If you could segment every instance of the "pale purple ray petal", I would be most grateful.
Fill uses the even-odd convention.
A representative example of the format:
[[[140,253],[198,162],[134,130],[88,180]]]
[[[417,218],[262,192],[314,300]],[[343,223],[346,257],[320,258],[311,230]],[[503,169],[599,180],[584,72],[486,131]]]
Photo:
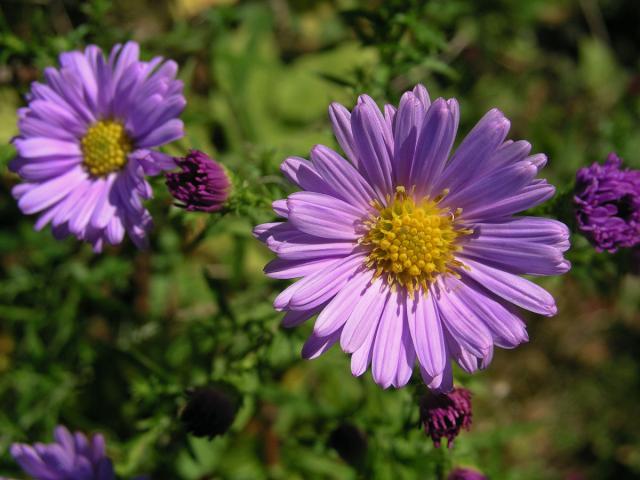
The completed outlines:
[[[300,311],[287,311],[284,316],[281,322],[282,327],[287,328],[292,328],[302,324],[322,310],[326,304],[320,306],[313,309],[306,310]]]
[[[358,301],[364,294],[373,276],[373,272],[369,270],[364,270],[356,273],[347,283],[335,296],[320,313],[314,325],[314,332],[320,336],[325,336],[334,332],[343,326],[353,311]]]
[[[357,205],[364,210],[370,209],[370,201],[376,197],[374,191],[356,169],[337,153],[327,147],[320,145],[316,145],[311,151],[311,160],[316,170],[321,176],[327,184],[332,185],[337,195],[340,198],[348,203]]]
[[[452,192],[443,199],[442,205],[452,208],[463,208],[472,207],[478,204],[485,203],[496,203],[506,198],[510,198],[531,182],[537,173],[537,168],[532,164],[528,162],[519,162],[514,165],[501,169],[496,169],[476,179],[464,187]]]
[[[72,157],[76,158],[81,156],[82,152],[77,143],[68,141],[42,137],[34,137],[25,139],[17,138],[13,142],[20,156],[26,158],[44,158],[45,160],[52,157]]]
[[[377,106],[371,106],[368,102],[362,101],[354,108],[351,118],[352,128],[354,136],[356,154],[360,162],[358,168],[382,200],[386,195],[393,193],[392,180],[391,154],[388,149],[385,140],[386,127],[382,116]]]
[[[352,253],[358,247],[357,243],[350,241],[333,241],[308,235],[297,230],[296,231],[270,238],[267,242],[268,248],[278,255],[282,260],[301,260],[326,257],[346,256]]]
[[[255,227],[252,233],[255,238],[264,243],[270,238],[282,231],[286,231],[290,228],[287,222],[272,222],[261,224]]]
[[[116,178],[116,174],[113,173],[103,179],[101,179],[95,183],[100,183],[100,192],[96,202],[92,216],[90,221],[92,226],[97,229],[104,229],[109,223],[115,214],[118,206],[115,192],[112,190],[113,184]]]
[[[412,92],[406,92],[401,98],[394,129],[394,149],[393,162],[394,178],[397,184],[406,186],[410,186],[411,181],[410,177],[413,166],[416,143],[422,124],[425,114],[425,110],[422,102]]]
[[[305,277],[298,282],[298,289],[294,293],[289,304],[290,309],[295,310],[305,310],[321,304],[327,301],[335,295],[348,282],[353,280],[356,273],[364,262],[364,255],[361,253],[357,253],[339,260],[332,266],[327,269],[317,272]]]
[[[453,278],[448,280],[449,285],[453,288],[461,301],[472,311],[477,313],[479,317],[483,319],[485,326],[490,330],[495,344],[503,348],[513,348],[522,343],[528,341],[528,335],[526,331],[526,327],[520,318],[518,317],[504,305],[491,296],[482,291],[481,287],[468,278],[460,280]]]
[[[62,200],[56,205],[57,207],[55,215],[52,221],[53,225],[57,226],[68,221],[74,213],[80,209],[84,204],[81,199],[85,198],[86,193],[92,187],[92,182],[86,180],[76,187],[66,198]]]
[[[435,184],[434,191],[438,192],[447,189],[454,192],[475,181],[477,172],[483,170],[496,149],[503,143],[511,124],[498,109],[493,109],[488,112],[476,125],[461,143],[440,177]]]
[[[409,181],[412,186],[416,185],[416,195],[437,195],[442,192],[433,189],[436,180],[440,177],[454,142],[459,120],[459,111],[457,101],[453,99],[446,101],[440,98],[431,104],[423,121],[416,144]]]
[[[563,258],[562,251],[552,246],[524,241],[520,239],[506,238],[499,239],[479,237],[471,239],[463,244],[463,250],[456,255],[463,263],[468,258],[517,274],[538,275],[555,275],[566,273],[570,267],[570,263]]]
[[[71,453],[75,452],[75,443],[72,435],[69,431],[65,426],[59,425],[54,430],[54,437],[55,441],[61,445],[64,450]]]
[[[147,148],[165,144],[181,138],[184,136],[184,125],[181,119],[171,119],[162,125],[156,128],[142,138],[136,139],[136,146],[140,148]]]
[[[421,366],[420,371],[423,380],[428,387],[428,388],[437,393],[447,393],[453,390],[453,375],[451,362],[448,361],[443,372],[436,376],[430,376]]]
[[[372,357],[373,346],[379,323],[377,320],[371,329],[370,327],[361,346],[353,352],[350,363],[353,376],[361,376],[367,369],[371,363]]]
[[[46,466],[35,450],[35,449],[28,445],[18,444],[13,444],[11,447],[10,452],[12,456],[24,471],[29,475],[40,480],[59,480],[58,476],[55,472],[51,472]]]
[[[325,268],[341,258],[339,257],[326,257],[321,259],[291,260],[275,259],[271,261],[265,266],[264,271],[268,277],[278,279],[290,279],[303,277]]]
[[[356,231],[364,216],[362,210],[350,205],[343,201],[328,195],[310,192],[298,192],[288,196],[287,203],[289,211],[289,221],[303,232],[320,237],[347,240],[355,240],[358,236]]]
[[[78,165],[82,162],[81,158],[75,157],[56,159],[52,159],[48,161],[41,161],[35,162],[17,157],[13,162],[11,166],[11,170],[19,174],[24,179],[30,182],[40,182],[62,175]]]
[[[518,193],[511,197],[500,200],[494,203],[479,203],[478,205],[469,207],[463,211],[461,216],[467,223],[475,220],[486,221],[500,218],[532,208],[544,202],[553,196],[555,192],[555,187],[543,181],[534,180],[531,184],[525,187]]]
[[[449,279],[438,278],[438,289],[437,308],[444,325],[458,343],[474,355],[480,357],[484,355],[491,346],[493,342],[491,334],[481,319],[460,300],[458,293],[455,289],[450,287]]]
[[[394,380],[392,381],[392,385],[397,388],[402,388],[408,383],[411,378],[416,358],[416,354],[410,334],[407,322],[407,317],[408,311],[405,305],[403,309],[404,313],[404,318],[402,328],[400,347],[398,358],[398,363]]]
[[[286,199],[281,199],[273,202],[272,203],[272,208],[277,215],[284,218],[288,218],[289,214],[289,208]]]
[[[352,353],[359,349],[365,342],[371,330],[377,329],[378,323],[391,292],[379,277],[371,285],[360,299],[343,328],[340,343],[343,350],[348,353]]]
[[[329,195],[336,196],[337,194],[334,188],[325,181],[316,170],[312,163],[300,157],[289,157],[279,166],[282,172],[288,180],[304,190],[312,192],[323,193]]]
[[[440,374],[444,370],[447,360],[447,356],[442,327],[442,322],[439,316],[437,309],[434,304],[435,298],[431,292],[424,293],[418,292],[408,313],[408,325],[419,363],[431,377],[435,377]]]
[[[69,228],[71,232],[77,235],[83,235],[87,227],[95,208],[95,204],[102,193],[103,185],[96,181],[91,182],[91,187],[87,192],[84,201],[74,213],[72,217],[69,221]]]
[[[482,238],[495,240],[509,238],[515,240],[549,245],[557,248],[561,251],[565,251],[570,247],[569,240],[570,234],[567,226],[561,222],[552,219],[537,217],[524,216],[522,217],[514,217],[497,220],[490,222],[481,222],[473,224],[474,236],[478,236]]]
[[[22,118],[18,121],[18,127],[23,137],[45,137],[59,140],[75,142],[77,139],[76,135],[71,131],[63,128],[48,120],[42,119],[34,115],[29,115]]]
[[[431,104],[430,96],[426,88],[422,84],[418,84],[412,89],[413,93],[422,103],[425,110],[429,108]]]
[[[355,167],[359,167],[359,162],[355,152],[355,144],[351,127],[351,114],[345,107],[338,103],[332,103],[329,108],[329,115],[333,128],[334,134],[340,146],[347,157]]]
[[[390,296],[381,315],[373,349],[372,364],[372,373],[374,381],[383,388],[388,388],[392,383],[396,376],[399,359],[402,336],[404,300],[401,295],[396,293]]]
[[[86,174],[79,166],[59,176],[40,184],[33,184],[32,188],[22,195],[18,202],[20,209],[26,214],[34,213],[45,209],[62,199],[77,186],[86,180]]]
[[[51,122],[52,125],[68,131],[73,134],[74,137],[78,138],[86,133],[87,125],[66,109],[59,105],[51,101],[41,100],[35,100],[29,103],[29,109],[39,118],[45,121]]]
[[[116,214],[111,220],[107,226],[106,231],[106,238],[109,244],[114,245],[119,244],[122,240],[124,236],[125,230],[122,222],[120,218]]]
[[[470,277],[489,291],[508,301],[525,309],[547,316],[552,316],[557,313],[557,309],[554,299],[546,290],[530,281],[521,277],[481,263],[474,260],[466,259],[465,263],[469,268],[469,270],[460,270],[461,275]]]
[[[338,340],[340,336],[340,330],[327,336],[320,336],[313,332],[303,346],[302,352],[301,354],[304,359],[313,359],[318,357],[321,355],[334,345]]]

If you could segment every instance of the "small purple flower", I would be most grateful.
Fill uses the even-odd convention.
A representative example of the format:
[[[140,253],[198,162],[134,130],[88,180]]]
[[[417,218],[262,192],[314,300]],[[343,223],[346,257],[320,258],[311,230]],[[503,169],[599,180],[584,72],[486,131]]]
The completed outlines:
[[[145,247],[152,220],[141,201],[152,197],[152,190],[145,177],[175,167],[172,157],[152,149],[183,137],[183,122],[177,118],[185,106],[181,82],[175,79],[178,64],[156,57],[145,63],[139,60],[139,45],[128,41],[124,46],[116,45],[106,60],[98,46],[89,46],[83,52],[75,51],[60,54],[60,69],[50,67],[44,71],[45,83],[34,83],[28,96],[28,106],[18,111],[20,135],[12,141],[18,154],[9,167],[25,181],[12,190],[22,212],[26,214],[41,213],[34,227],[39,230],[50,223],[56,239],[74,235],[79,239],[91,243],[98,253],[106,243],[113,245],[120,243],[126,232],[139,248]]]
[[[558,221],[515,214],[544,202],[554,194],[554,187],[536,176],[546,162],[545,154],[530,155],[531,145],[525,141],[505,140],[511,124],[498,109],[489,110],[450,156],[458,129],[459,111],[456,99],[431,99],[421,84],[403,95],[398,109],[387,104],[382,112],[372,98],[362,94],[352,112],[337,103],[328,109],[336,137],[347,158],[320,144],[311,149],[311,162],[299,157],[286,158],[281,167],[286,177],[303,190],[273,203],[274,210],[284,220],[257,226],[253,233],[279,257],[266,266],[267,275],[280,279],[302,278],[282,292],[274,301],[275,309],[286,312],[282,325],[291,327],[317,316],[312,334],[302,349],[303,358],[316,358],[336,343],[351,356],[351,372],[359,377],[371,366],[374,381],[384,388],[405,386],[418,362],[424,382],[433,390],[450,391],[453,385],[452,362],[457,362],[467,373],[488,367],[495,347],[513,348],[529,339],[515,306],[548,316],[556,314],[555,300],[547,291],[520,275],[558,275],[571,268],[562,255],[569,247],[567,227]]]
[[[619,248],[628,248],[640,244],[640,170],[621,169],[622,161],[613,151],[608,156],[603,166],[596,163],[589,167],[582,168],[577,171],[575,193],[576,214],[579,228],[593,244],[597,251],[608,251],[613,253]]]
[[[436,447],[439,447],[443,437],[447,439],[447,443],[449,448],[453,446],[453,442],[460,432],[461,429],[469,430],[472,422],[472,413],[471,394],[469,390],[462,388],[456,388],[449,393],[444,394],[438,393],[431,393],[424,397],[420,406],[420,412],[421,422],[425,428],[425,433],[431,437]]]
[[[181,172],[166,173],[166,182],[172,196],[181,203],[175,205],[190,211],[214,212],[221,209],[228,197],[231,184],[223,167],[204,153],[193,149],[186,157],[174,159]]]
[[[446,480],[487,480],[487,477],[480,473],[474,470],[466,468],[457,468],[450,472],[450,473]]]
[[[106,456],[104,437],[98,433],[90,438],[79,432],[72,434],[63,426],[58,426],[54,431],[54,443],[48,444],[37,443],[32,446],[18,443],[11,445],[11,454],[25,472],[36,480],[116,480],[111,460]]]

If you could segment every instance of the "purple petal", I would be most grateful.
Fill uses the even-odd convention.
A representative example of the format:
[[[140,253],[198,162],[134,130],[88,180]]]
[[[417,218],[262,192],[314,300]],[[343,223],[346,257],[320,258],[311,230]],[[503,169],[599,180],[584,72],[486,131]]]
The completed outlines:
[[[293,294],[289,305],[291,310],[305,310],[319,305],[327,301],[335,295],[348,281],[353,281],[358,269],[364,262],[364,256],[361,254],[354,254],[336,262],[328,268],[314,273],[297,282],[298,288]]]
[[[24,158],[43,158],[47,159],[51,157],[72,157],[77,158],[82,156],[82,152],[77,142],[72,142],[63,140],[59,140],[51,138],[34,137],[25,139],[19,138],[14,140],[14,144],[20,156]]]
[[[510,123],[499,110],[493,108],[475,126],[462,142],[443,172],[442,176],[437,180],[434,191],[439,192],[445,189],[455,192],[467,185],[475,181],[477,172],[481,171],[497,149],[503,142],[509,130]]]
[[[332,185],[335,191],[340,198],[348,203],[357,205],[364,210],[370,209],[370,202],[375,197],[375,193],[366,181],[354,167],[334,151],[321,145],[316,145],[311,152],[311,159],[316,171],[320,174],[327,184]]]
[[[437,310],[434,304],[434,295],[431,293],[426,294],[417,293],[416,299],[413,303],[413,309],[409,310],[408,315],[408,326],[418,359],[421,365],[431,377],[435,377],[443,371],[447,362],[447,355],[441,321]]]
[[[393,140],[385,141],[385,133],[387,129],[382,116],[378,108],[363,100],[354,108],[351,119],[352,126],[355,142],[355,149],[360,163],[358,168],[382,200],[386,195],[393,194],[391,157],[392,153],[388,149],[388,144]]]
[[[504,299],[527,310],[547,316],[553,316],[558,312],[553,297],[544,289],[528,280],[502,270],[485,265],[480,262],[467,259],[464,263],[471,269],[459,271],[464,276],[468,276],[486,289]]]
[[[18,204],[23,213],[28,214],[34,213],[45,209],[58,202],[77,186],[87,180],[87,175],[81,167],[77,167],[59,177],[54,178],[43,183],[34,185],[19,199]]]
[[[340,336],[340,330],[327,336],[320,336],[313,332],[305,343],[301,354],[304,359],[315,359],[321,355],[337,342]]]
[[[361,210],[352,206],[341,200],[327,195],[309,192],[298,192],[289,196],[287,200],[290,222],[302,231],[311,235],[328,238],[347,240],[355,240],[359,237],[355,230],[361,222],[364,216]]]
[[[335,136],[340,146],[347,157],[356,168],[360,164],[355,153],[355,143],[351,127],[351,114],[343,105],[336,103],[332,103],[329,108],[329,114]]]
[[[368,338],[371,330],[376,330],[385,305],[390,294],[383,280],[377,278],[360,298],[360,299],[343,328],[340,341],[342,349],[348,353],[352,353],[358,350],[365,342]]]
[[[369,270],[365,270],[355,274],[339,292],[335,296],[320,313],[314,325],[314,332],[319,336],[326,336],[334,332],[343,326],[353,311],[358,301],[363,295],[372,278],[373,272]]]

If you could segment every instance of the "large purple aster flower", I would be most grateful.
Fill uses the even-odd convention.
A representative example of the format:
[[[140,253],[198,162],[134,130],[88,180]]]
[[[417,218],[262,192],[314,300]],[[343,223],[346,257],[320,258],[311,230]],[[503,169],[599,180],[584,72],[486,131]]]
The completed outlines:
[[[19,110],[19,136],[13,141],[18,154],[9,166],[26,181],[12,189],[20,208],[24,214],[42,213],[35,224],[38,230],[51,223],[53,234],[58,238],[73,235],[92,244],[95,251],[101,251],[105,243],[114,244],[121,242],[126,231],[137,246],[143,247],[152,224],[151,218],[141,201],[151,197],[152,191],[144,177],[175,166],[172,158],[151,149],[183,137],[183,122],[177,118],[185,105],[181,82],[176,80],[177,64],[157,57],[147,62],[139,61],[139,45],[131,41],[123,46],[116,45],[106,60],[98,46],[88,46],[84,52],[67,52],[60,56],[61,69],[47,68],[44,74],[46,83],[34,83],[28,98],[28,106]]]
[[[25,473],[37,480],[116,480],[111,460],[106,456],[104,436],[97,434],[90,439],[80,432],[72,434],[63,426],[58,426],[54,431],[54,443],[46,445],[38,442],[32,446],[25,444],[13,444],[11,448],[11,454],[18,463]]]
[[[614,252],[619,248],[627,248],[640,244],[640,170],[621,169],[622,161],[615,153],[610,153],[603,166],[596,163],[589,167],[582,168],[577,172],[575,192],[576,216],[580,230],[584,233],[595,246],[596,250]]]
[[[315,358],[337,342],[350,355],[353,375],[360,375],[372,364],[373,379],[383,387],[406,385],[417,358],[424,381],[433,389],[452,389],[452,359],[469,373],[489,365],[495,345],[510,349],[529,338],[514,305],[548,316],[556,314],[554,299],[547,291],[519,275],[552,275],[566,272],[570,266],[561,253],[569,248],[567,226],[554,220],[512,215],[540,203],[552,196],[555,188],[535,176],[546,162],[544,154],[529,156],[531,145],[524,141],[505,141],[510,123],[499,110],[491,110],[479,122],[448,161],[458,125],[458,105],[455,99],[430,101],[426,88],[419,86],[403,95],[398,110],[386,104],[383,114],[369,96],[361,96],[352,113],[335,103],[329,109],[336,136],[349,161],[326,146],[314,146],[310,162],[294,156],[285,160],[281,167],[286,176],[303,190],[273,204],[275,211],[287,220],[258,226],[254,234],[279,256],[266,267],[266,273],[273,278],[303,278],[284,290],[274,301],[275,308],[286,312],[284,326],[294,326],[318,314],[313,333],[302,349],[304,358]]]

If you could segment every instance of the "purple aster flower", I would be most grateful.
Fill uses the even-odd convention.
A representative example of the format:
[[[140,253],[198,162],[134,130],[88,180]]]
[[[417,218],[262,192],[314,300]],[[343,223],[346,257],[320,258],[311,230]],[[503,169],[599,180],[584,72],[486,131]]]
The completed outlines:
[[[33,445],[21,444],[16,443],[11,446],[11,454],[18,463],[25,473],[37,480],[116,480],[111,460],[106,456],[104,437],[98,433],[90,438],[79,432],[72,434],[63,426],[58,426],[54,431],[54,443],[48,444],[37,443]]]
[[[221,209],[228,198],[231,185],[228,177],[223,167],[201,151],[193,150],[185,157],[174,159],[181,171],[166,174],[166,182],[172,196],[180,202],[177,206],[184,208],[189,211],[215,212]]]
[[[474,470],[466,468],[457,468],[450,472],[447,480],[487,480],[487,477],[480,473]]]
[[[467,389],[461,388],[456,388],[448,393],[435,393],[429,394],[423,398],[420,407],[420,412],[421,422],[425,428],[425,433],[431,437],[436,447],[439,447],[442,437],[446,438],[448,447],[452,447],[455,439],[459,434],[461,429],[469,430],[472,422],[472,414],[471,393]]]
[[[20,135],[13,141],[18,154],[9,167],[25,180],[12,190],[20,208],[24,214],[41,213],[34,227],[39,230],[51,223],[54,236],[59,239],[71,235],[91,243],[96,252],[101,251],[105,243],[113,245],[121,243],[125,231],[138,247],[146,246],[146,236],[152,225],[150,214],[142,205],[142,200],[152,197],[152,189],[144,178],[175,166],[171,157],[151,149],[183,137],[183,122],[177,118],[185,105],[181,82],[176,80],[177,63],[156,57],[148,62],[139,61],[139,45],[131,41],[123,46],[116,45],[106,60],[98,46],[89,46],[82,52],[76,51],[60,54],[60,69],[48,68],[44,72],[45,83],[34,83],[27,98],[28,106],[18,111]]]
[[[622,160],[614,153],[610,153],[603,166],[595,163],[591,166],[582,168],[577,171],[575,193],[576,214],[579,228],[594,245],[597,251],[604,251],[614,252],[619,248],[627,248],[640,244],[640,170],[621,169]]]
[[[383,387],[401,387],[409,381],[416,359],[425,382],[433,389],[452,390],[452,360],[469,373],[488,366],[492,358],[494,345],[508,349],[528,340],[526,329],[514,306],[549,316],[556,314],[555,300],[547,291],[519,275],[554,275],[566,272],[570,266],[562,255],[569,247],[567,226],[555,220],[513,215],[539,204],[554,195],[554,187],[536,176],[547,160],[543,154],[529,155],[531,145],[525,141],[505,141],[510,124],[500,111],[493,109],[484,116],[449,159],[458,125],[458,105],[455,99],[431,101],[423,85],[403,95],[398,109],[387,104],[382,113],[371,98],[363,94],[352,112],[337,103],[328,109],[337,139],[349,161],[328,147],[317,145],[311,150],[311,162],[295,156],[283,161],[282,172],[302,190],[274,203],[274,210],[286,220],[257,226],[253,233],[279,256],[265,268],[267,275],[281,279],[304,277],[280,293],[273,304],[277,310],[285,311],[284,326],[295,326],[318,314],[313,332],[301,351],[305,358],[316,358],[337,342],[351,357],[352,374],[361,375],[371,365],[374,380]]]

